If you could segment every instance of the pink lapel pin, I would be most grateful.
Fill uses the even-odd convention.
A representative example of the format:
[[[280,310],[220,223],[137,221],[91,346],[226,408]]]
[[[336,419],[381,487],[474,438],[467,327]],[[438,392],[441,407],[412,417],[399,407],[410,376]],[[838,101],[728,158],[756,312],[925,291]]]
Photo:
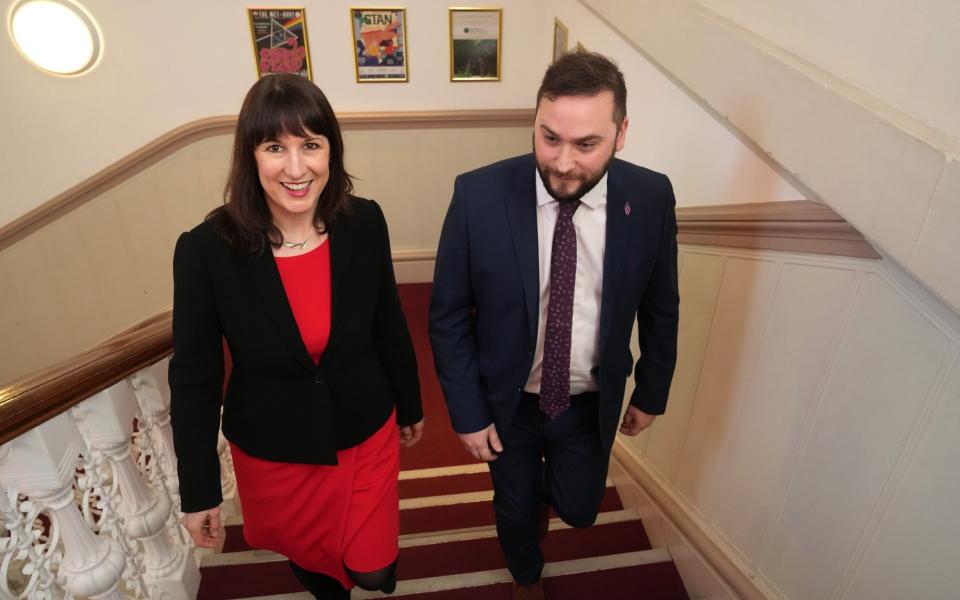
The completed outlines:
[[[631,213],[631,206],[629,202],[630,201],[626,201],[624,208],[624,212],[628,217]]]

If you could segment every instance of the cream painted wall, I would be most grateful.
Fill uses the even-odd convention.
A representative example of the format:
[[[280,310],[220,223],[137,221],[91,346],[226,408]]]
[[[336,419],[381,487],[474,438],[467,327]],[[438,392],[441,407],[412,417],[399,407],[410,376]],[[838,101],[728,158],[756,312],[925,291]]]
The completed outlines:
[[[769,165],[627,42],[577,0],[557,0],[551,3],[557,17],[569,30],[569,48],[574,48],[579,41],[588,49],[615,58],[624,73],[628,89],[628,115],[630,119],[626,145],[619,157],[667,174],[671,177],[679,206],[707,205],[805,199],[803,195]]]
[[[941,121],[942,107],[956,117],[956,53],[957,35],[956,2],[924,3],[906,20],[904,37],[883,33],[896,26],[899,11],[891,9],[893,2],[868,3],[845,1],[837,3],[829,35],[835,40],[850,30],[849,47],[836,49],[835,61],[848,60],[843,66],[815,63],[780,46],[779,34],[812,49],[824,43],[817,28],[791,25],[775,30],[747,28],[695,0],[581,0],[644,55],[667,71],[694,96],[753,143],[794,179],[810,199],[822,201],[839,213],[885,253],[907,269],[956,310],[960,311],[960,272],[949,260],[958,250],[956,231],[960,226],[960,137],[927,124]],[[873,55],[868,79],[882,77],[899,87],[911,68],[918,68],[915,83],[925,79],[930,68],[943,91],[923,95],[925,101],[900,108],[847,80],[853,70],[866,69],[860,56],[883,43],[914,58],[888,66],[881,53]],[[826,3],[798,3],[774,2],[775,7],[759,13],[794,16],[802,23],[816,23]],[[760,2],[719,2],[715,5],[739,15]],[[930,30],[929,49],[916,50],[918,28]],[[886,23],[879,33],[866,34],[860,20]],[[937,37],[945,31],[947,42]]]
[[[80,0],[100,24],[105,39],[103,61],[88,75],[72,78],[51,77],[30,66],[19,56],[5,30],[0,47],[0,125],[9,144],[0,165],[0,178],[5,186],[0,212],[0,226],[7,223],[166,132],[202,117],[238,113],[243,96],[256,77],[245,5],[227,0],[170,0],[157,4],[103,0]],[[550,57],[552,22],[544,16],[545,0],[501,0],[495,4],[503,7],[503,70],[502,82],[449,82],[448,4],[429,0],[409,0],[400,4],[407,7],[410,72],[409,83],[355,83],[348,9],[357,3],[344,0],[305,1],[314,82],[323,88],[337,111],[369,111],[531,107],[542,72]],[[290,3],[266,1],[256,6],[286,6]],[[12,0],[2,2],[4,17],[13,5]]]
[[[960,71],[956,59],[960,54],[960,4],[954,0],[874,0],[868,4],[855,0],[807,0],[801,3],[791,0],[700,0],[703,5],[810,62],[834,74],[898,109],[955,138],[960,138]]]
[[[878,598],[953,599],[960,586],[960,573],[950,565],[960,564],[960,522],[955,515],[960,495],[954,468],[960,457],[960,317],[892,262],[690,246],[681,247],[681,323],[678,364],[667,412],[642,436],[619,439],[684,508],[687,514],[772,598],[868,600]]]
[[[171,129],[203,117],[235,113],[255,74],[245,13],[241,5],[224,0],[196,3],[174,0],[146,9],[140,3],[85,0],[85,5],[99,21],[105,37],[104,60],[91,74],[77,78],[53,78],[23,62],[7,36],[0,45],[0,127],[17,143],[0,162],[0,177],[5,183],[4,202],[0,203],[0,226],[7,223]],[[570,27],[570,40],[617,58],[628,79],[632,125],[623,157],[671,174],[681,205],[711,204],[798,199],[803,197],[732,134],[581,5],[573,0],[506,0],[496,4],[504,8],[504,53],[502,82],[449,82],[447,5],[430,0],[407,1],[411,74],[409,83],[356,84],[348,23],[348,1],[306,3],[314,79],[328,94],[337,111],[497,108],[531,108],[543,70],[550,60],[553,15],[557,15]]]

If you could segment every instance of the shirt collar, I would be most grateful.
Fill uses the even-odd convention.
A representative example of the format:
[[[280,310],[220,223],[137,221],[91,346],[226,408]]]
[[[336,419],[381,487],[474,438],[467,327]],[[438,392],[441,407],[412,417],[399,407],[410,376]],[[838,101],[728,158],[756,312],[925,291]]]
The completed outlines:
[[[605,204],[607,196],[607,174],[605,173],[601,180],[585,195],[580,199],[581,203],[591,209],[595,209]],[[536,196],[538,208],[552,202],[558,202],[549,193],[546,189],[539,172],[535,169],[534,173],[536,188]]]

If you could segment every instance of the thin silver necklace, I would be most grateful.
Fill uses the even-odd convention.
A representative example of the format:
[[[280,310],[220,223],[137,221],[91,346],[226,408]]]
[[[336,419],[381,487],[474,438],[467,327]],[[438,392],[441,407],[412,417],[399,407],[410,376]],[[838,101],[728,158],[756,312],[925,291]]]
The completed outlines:
[[[314,236],[311,232],[304,240],[300,242],[293,242],[283,241],[282,246],[289,248],[298,248],[302,250],[307,242]],[[319,230],[315,230],[315,233],[319,233]]]

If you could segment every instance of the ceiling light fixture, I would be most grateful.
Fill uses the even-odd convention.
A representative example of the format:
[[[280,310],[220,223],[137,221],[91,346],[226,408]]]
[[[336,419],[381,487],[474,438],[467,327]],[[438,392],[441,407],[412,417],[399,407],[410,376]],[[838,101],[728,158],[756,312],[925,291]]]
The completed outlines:
[[[83,74],[95,66],[101,55],[102,41],[99,29],[90,14],[81,6],[70,0],[21,0],[12,8],[8,22],[9,31],[16,47],[29,62],[41,70],[54,75],[71,76]]]

